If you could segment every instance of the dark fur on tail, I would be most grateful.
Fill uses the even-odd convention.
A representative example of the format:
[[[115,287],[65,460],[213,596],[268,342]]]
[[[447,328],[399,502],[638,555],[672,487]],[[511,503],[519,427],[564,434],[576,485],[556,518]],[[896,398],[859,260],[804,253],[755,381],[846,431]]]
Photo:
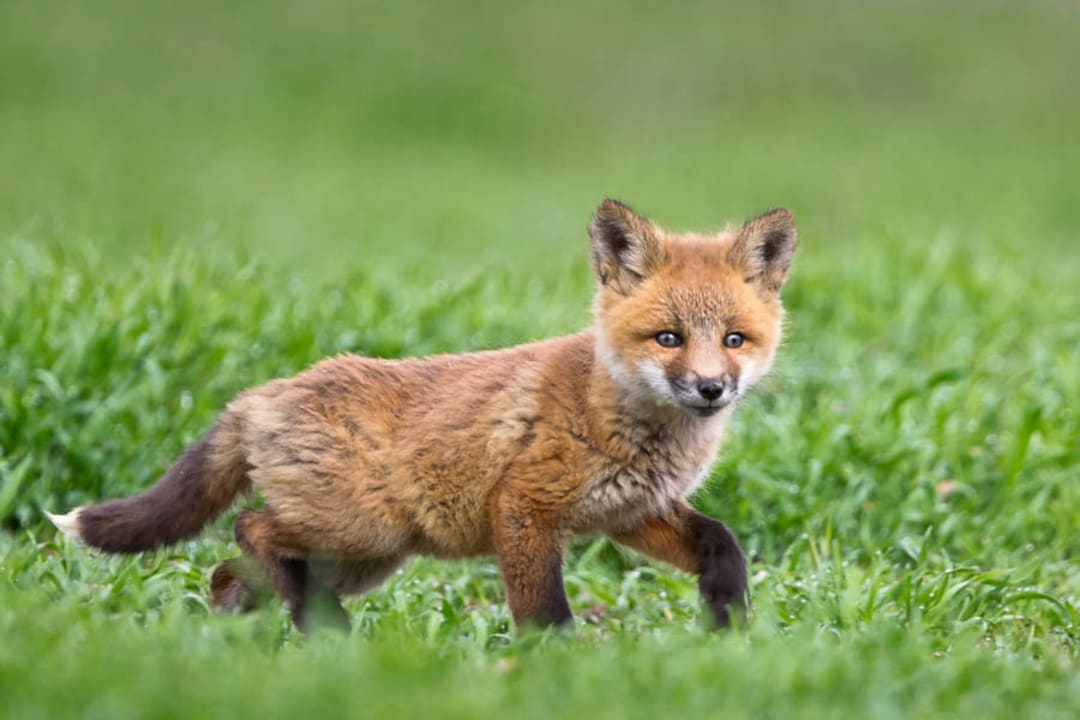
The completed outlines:
[[[238,442],[238,433],[223,420],[202,439],[189,446],[155,485],[136,495],[82,508],[78,511],[78,535],[86,543],[113,553],[135,553],[170,544],[198,533],[204,525],[228,509],[237,496],[250,490],[247,465]]]

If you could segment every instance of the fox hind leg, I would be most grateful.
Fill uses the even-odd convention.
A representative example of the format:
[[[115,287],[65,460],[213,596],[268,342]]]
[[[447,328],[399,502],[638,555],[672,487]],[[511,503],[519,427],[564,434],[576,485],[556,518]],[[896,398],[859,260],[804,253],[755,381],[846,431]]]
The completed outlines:
[[[249,612],[262,604],[274,592],[261,564],[253,558],[245,555],[224,560],[213,572],[210,583],[210,603],[213,610],[223,613],[234,612],[241,613]]]
[[[248,510],[241,512],[236,525],[236,539],[242,550],[261,565],[270,585],[288,606],[294,623],[304,633],[316,626],[333,626],[347,632],[350,626],[349,619],[336,593],[311,571],[303,544],[298,542],[280,526],[270,510]]]

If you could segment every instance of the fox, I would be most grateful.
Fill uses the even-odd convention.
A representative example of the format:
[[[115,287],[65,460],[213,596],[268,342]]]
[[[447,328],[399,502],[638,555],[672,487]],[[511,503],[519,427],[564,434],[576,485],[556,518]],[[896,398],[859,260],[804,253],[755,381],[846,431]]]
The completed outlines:
[[[588,223],[595,288],[591,326],[575,334],[494,350],[403,359],[375,359],[347,353],[323,360],[296,375],[243,391],[228,404],[206,436],[188,446],[155,484],[138,494],[48,516],[58,529],[89,546],[111,553],[141,553],[191,537],[243,498],[258,493],[264,502],[238,512],[234,536],[242,554],[220,563],[210,578],[210,604],[221,612],[252,610],[258,597],[276,592],[302,633],[323,622],[349,628],[341,597],[373,589],[413,555],[447,559],[495,555],[516,628],[561,626],[574,621],[562,579],[563,553],[574,536],[599,535],[696,576],[706,620],[722,628],[745,616],[749,605],[746,557],[728,526],[693,509],[688,499],[708,476],[737,403],[770,371],[781,339],[784,313],[780,298],[798,241],[792,212],[779,208],[714,233],[670,233],[617,199],[603,200]]]

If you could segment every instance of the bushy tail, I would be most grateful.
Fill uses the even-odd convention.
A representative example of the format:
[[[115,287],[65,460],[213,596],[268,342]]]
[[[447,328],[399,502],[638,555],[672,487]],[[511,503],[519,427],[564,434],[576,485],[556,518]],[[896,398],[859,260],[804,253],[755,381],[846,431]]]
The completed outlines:
[[[174,543],[197,533],[210,521],[225,511],[239,495],[250,491],[251,485],[241,443],[240,429],[234,417],[226,416],[202,439],[189,446],[157,483],[141,493],[125,498],[110,500],[96,505],[79,507],[65,515],[46,514],[61,531],[88,544],[112,553],[135,553]]]

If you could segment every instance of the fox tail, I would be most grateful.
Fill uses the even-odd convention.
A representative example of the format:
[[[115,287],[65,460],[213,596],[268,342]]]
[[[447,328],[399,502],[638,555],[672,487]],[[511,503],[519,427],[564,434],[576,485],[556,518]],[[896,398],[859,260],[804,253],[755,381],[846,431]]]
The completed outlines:
[[[45,514],[60,531],[87,544],[112,553],[135,553],[171,544],[196,534],[209,522],[227,510],[238,496],[250,492],[249,468],[241,442],[241,429],[235,416],[225,415],[205,437],[190,445],[154,485],[140,493],[124,498],[108,500],[99,504],[78,507],[64,515]]]

